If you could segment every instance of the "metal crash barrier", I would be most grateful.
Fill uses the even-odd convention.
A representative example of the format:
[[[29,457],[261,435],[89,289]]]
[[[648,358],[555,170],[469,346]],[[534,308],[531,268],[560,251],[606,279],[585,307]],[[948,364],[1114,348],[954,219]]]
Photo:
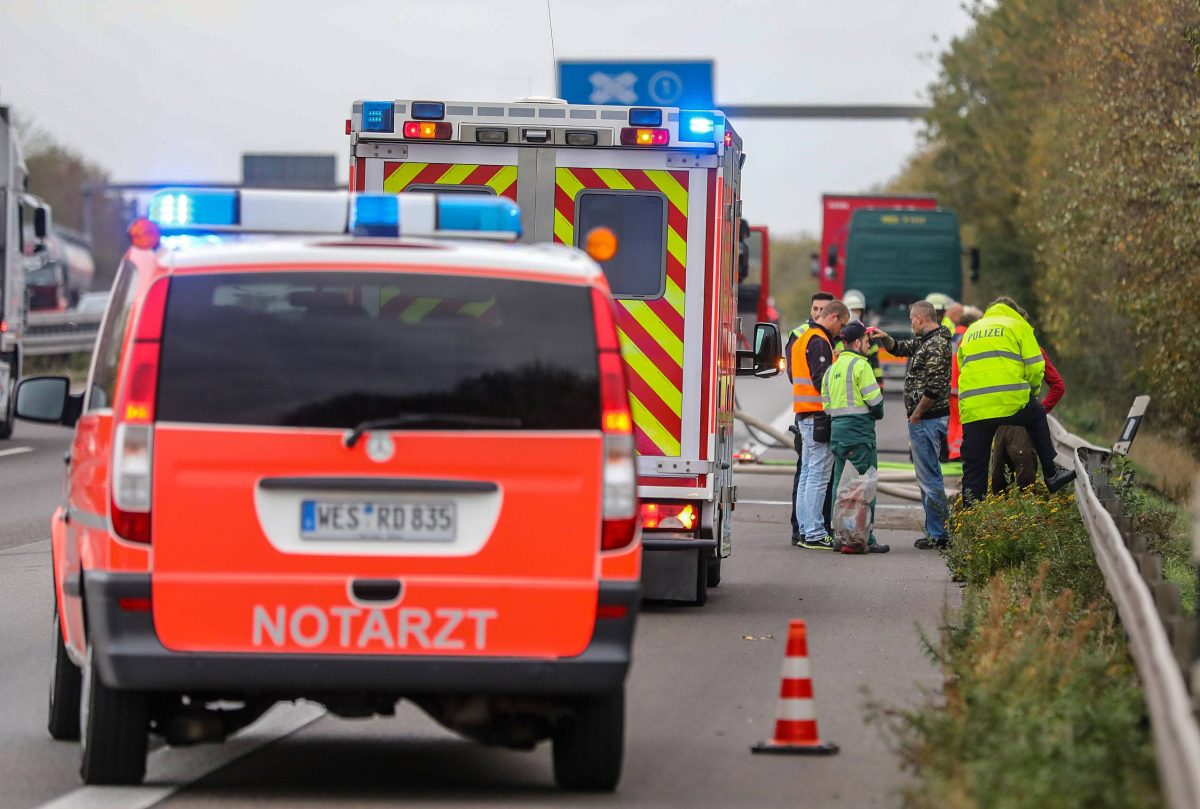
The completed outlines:
[[[53,312],[49,313],[29,313],[22,345],[23,353],[28,356],[41,356],[90,352],[95,342],[103,313],[83,314],[75,312]]]

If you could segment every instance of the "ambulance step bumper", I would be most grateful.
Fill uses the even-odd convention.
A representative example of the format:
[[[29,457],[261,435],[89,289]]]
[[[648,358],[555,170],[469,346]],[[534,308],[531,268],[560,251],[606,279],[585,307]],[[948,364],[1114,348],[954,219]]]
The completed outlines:
[[[118,599],[151,597],[150,574],[90,573],[84,577],[88,632],[99,676],[110,687],[132,690],[270,696],[278,699],[344,693],[380,693],[399,697],[428,694],[472,694],[545,696],[608,692],[624,684],[630,663],[634,628],[642,590],[637,582],[600,582],[599,603],[628,608],[623,618],[598,620],[592,640],[582,654],[572,658],[543,659],[482,657],[216,653],[177,652],[167,649],[157,638],[151,612],[128,612],[118,607]]]

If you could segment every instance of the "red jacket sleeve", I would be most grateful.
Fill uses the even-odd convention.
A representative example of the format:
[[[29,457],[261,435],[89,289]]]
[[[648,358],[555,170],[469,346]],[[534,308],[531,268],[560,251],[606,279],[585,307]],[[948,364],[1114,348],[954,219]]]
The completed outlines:
[[[1042,353],[1045,363],[1045,379],[1049,387],[1049,391],[1042,404],[1048,414],[1065,394],[1066,388],[1065,383],[1043,348]]]

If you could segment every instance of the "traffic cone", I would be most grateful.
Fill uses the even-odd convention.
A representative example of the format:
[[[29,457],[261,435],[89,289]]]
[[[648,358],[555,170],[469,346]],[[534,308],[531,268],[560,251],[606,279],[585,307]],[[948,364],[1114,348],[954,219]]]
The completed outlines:
[[[824,755],[838,753],[838,745],[820,741],[815,715],[811,675],[808,656],[806,622],[795,618],[790,622],[787,646],[783,661],[779,708],[773,739],[768,742],[761,742],[751,748],[753,753],[774,753]]]

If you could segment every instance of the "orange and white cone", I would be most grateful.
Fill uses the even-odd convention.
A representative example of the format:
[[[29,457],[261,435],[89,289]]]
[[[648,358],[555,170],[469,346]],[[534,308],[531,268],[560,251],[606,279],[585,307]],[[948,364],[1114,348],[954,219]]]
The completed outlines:
[[[804,620],[795,619],[790,622],[787,646],[783,662],[780,695],[780,704],[773,739],[768,742],[761,742],[751,748],[754,753],[815,754],[822,755],[837,753],[839,749],[836,744],[821,741],[818,733],[813,696],[813,689],[808,654],[806,625]]]

